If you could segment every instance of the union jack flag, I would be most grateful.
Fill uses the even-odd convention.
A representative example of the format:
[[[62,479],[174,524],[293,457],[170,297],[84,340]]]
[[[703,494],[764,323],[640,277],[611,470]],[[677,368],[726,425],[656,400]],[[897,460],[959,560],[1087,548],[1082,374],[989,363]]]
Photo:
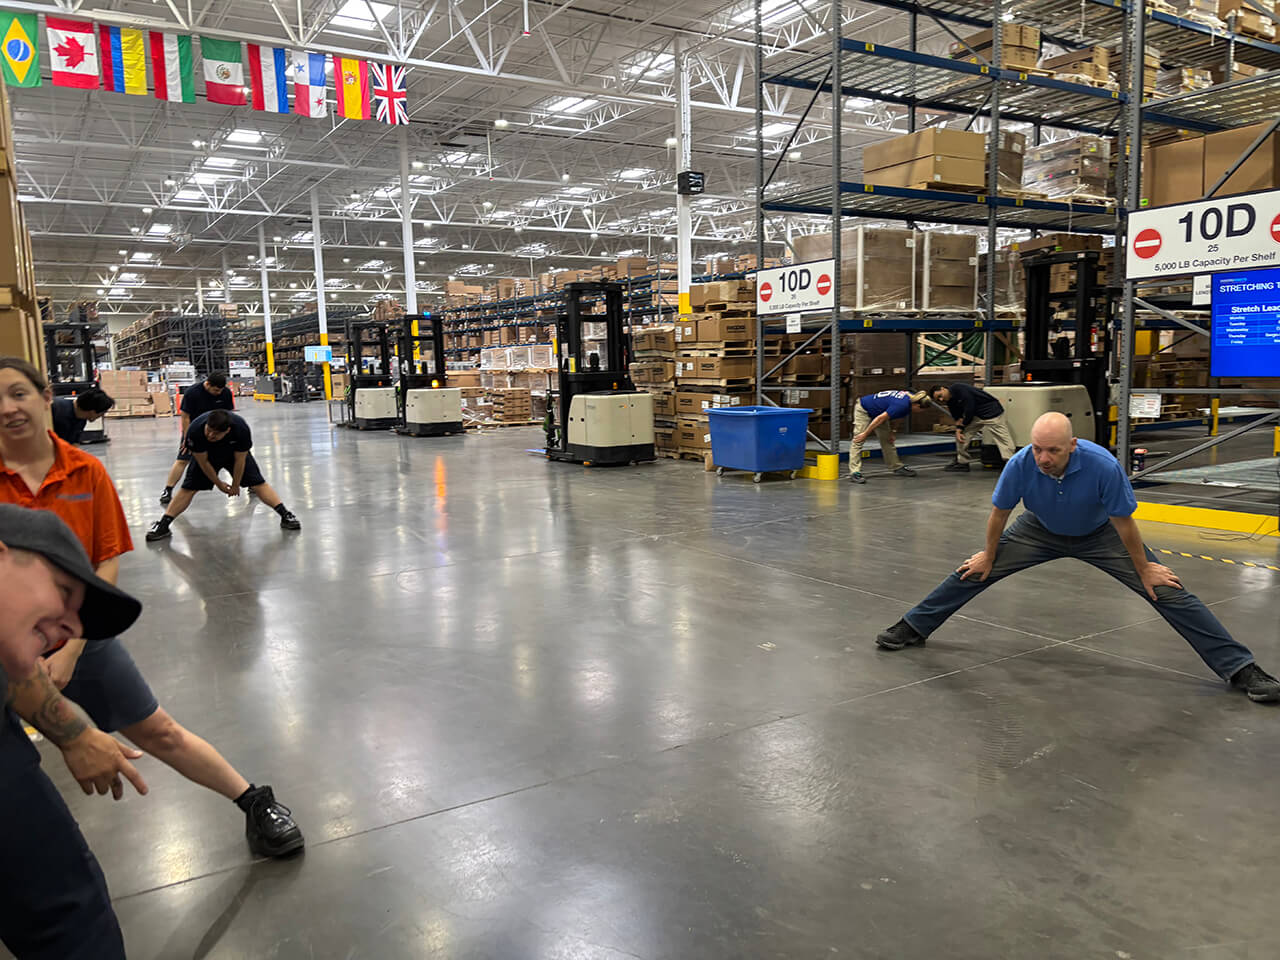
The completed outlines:
[[[376,116],[379,121],[393,125],[408,124],[407,99],[405,80],[405,67],[370,63],[370,71],[372,75],[372,94],[376,104]]]

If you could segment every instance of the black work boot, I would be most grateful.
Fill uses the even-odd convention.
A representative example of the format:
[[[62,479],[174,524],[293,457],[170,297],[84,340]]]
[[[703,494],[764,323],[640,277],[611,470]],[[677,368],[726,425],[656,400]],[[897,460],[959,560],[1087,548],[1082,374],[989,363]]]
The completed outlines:
[[[146,534],[145,538],[147,542],[153,542],[169,538],[171,536],[170,523],[170,519],[166,516],[153,524]]]
[[[970,466],[968,462],[953,461],[944,468],[944,472],[970,472]]]
[[[925,646],[926,638],[917,633],[903,618],[876,637],[876,644],[883,649],[896,651],[908,646]]]
[[[1235,673],[1231,678],[1230,682],[1233,687],[1242,691],[1254,702],[1273,702],[1280,701],[1280,681],[1268,674],[1254,663],[1250,663]]]
[[[234,802],[246,813],[246,836],[253,853],[268,857],[281,857],[301,849],[305,844],[300,830],[292,818],[290,810],[276,801],[270,785],[252,786]]]
[[[301,530],[301,524],[297,517],[290,511],[285,511],[281,516],[280,526],[284,529],[289,530]]]

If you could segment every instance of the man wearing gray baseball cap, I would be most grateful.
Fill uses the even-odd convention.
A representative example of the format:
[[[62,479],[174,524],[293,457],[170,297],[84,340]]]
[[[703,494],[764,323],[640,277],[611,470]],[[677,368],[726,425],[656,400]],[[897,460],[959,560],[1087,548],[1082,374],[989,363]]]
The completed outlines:
[[[117,960],[126,954],[103,874],[57,790],[39,768],[39,756],[11,710],[0,721],[0,890],[0,940],[20,960]],[[51,512],[0,504],[0,688],[7,687],[6,676],[29,676],[41,655],[72,638],[98,639],[117,636],[134,623],[142,608],[137,600],[96,575],[78,539],[62,520]],[[105,737],[79,708],[54,691],[42,706],[37,726],[61,745],[82,738]],[[122,794],[121,774],[143,794],[147,787],[129,761],[142,755],[110,738],[122,752],[114,770],[90,783],[100,793]]]

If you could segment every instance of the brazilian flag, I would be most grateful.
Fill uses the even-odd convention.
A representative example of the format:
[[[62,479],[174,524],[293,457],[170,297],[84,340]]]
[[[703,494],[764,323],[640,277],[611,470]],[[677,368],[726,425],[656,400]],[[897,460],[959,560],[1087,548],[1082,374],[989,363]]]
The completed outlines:
[[[0,66],[6,86],[35,87],[42,85],[37,42],[38,27],[36,14],[0,11]]]

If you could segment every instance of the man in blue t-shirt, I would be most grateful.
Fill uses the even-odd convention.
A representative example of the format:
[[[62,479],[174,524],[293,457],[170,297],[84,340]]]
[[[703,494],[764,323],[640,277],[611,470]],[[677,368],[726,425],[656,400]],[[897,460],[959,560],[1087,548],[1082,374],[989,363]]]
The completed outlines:
[[[997,483],[987,527],[985,548],[968,559],[924,600],[876,638],[878,646],[889,651],[922,644],[948,618],[998,579],[1039,564],[1067,556],[1082,560],[1107,573],[1147,599],[1215,673],[1257,702],[1280,701],[1280,682],[1258,667],[1250,650],[1232,638],[1201,600],[1183,588],[1178,577],[1146,548],[1133,515],[1137,504],[1130,482],[1115,457],[1100,445],[1073,437],[1070,419],[1057,412],[1042,415],[1032,427],[1030,443],[1011,458]],[[1020,500],[1027,510],[1005,531],[1010,514]]]
[[[866,482],[861,471],[862,452],[864,443],[871,433],[875,432],[880,442],[883,459],[895,475],[913,477],[917,475],[915,471],[903,465],[897,453],[890,421],[907,417],[913,404],[923,407],[929,402],[924,391],[914,393],[898,390],[894,391],[883,391],[858,398],[854,405],[853,434],[850,441],[849,465],[851,482],[861,484]]]

